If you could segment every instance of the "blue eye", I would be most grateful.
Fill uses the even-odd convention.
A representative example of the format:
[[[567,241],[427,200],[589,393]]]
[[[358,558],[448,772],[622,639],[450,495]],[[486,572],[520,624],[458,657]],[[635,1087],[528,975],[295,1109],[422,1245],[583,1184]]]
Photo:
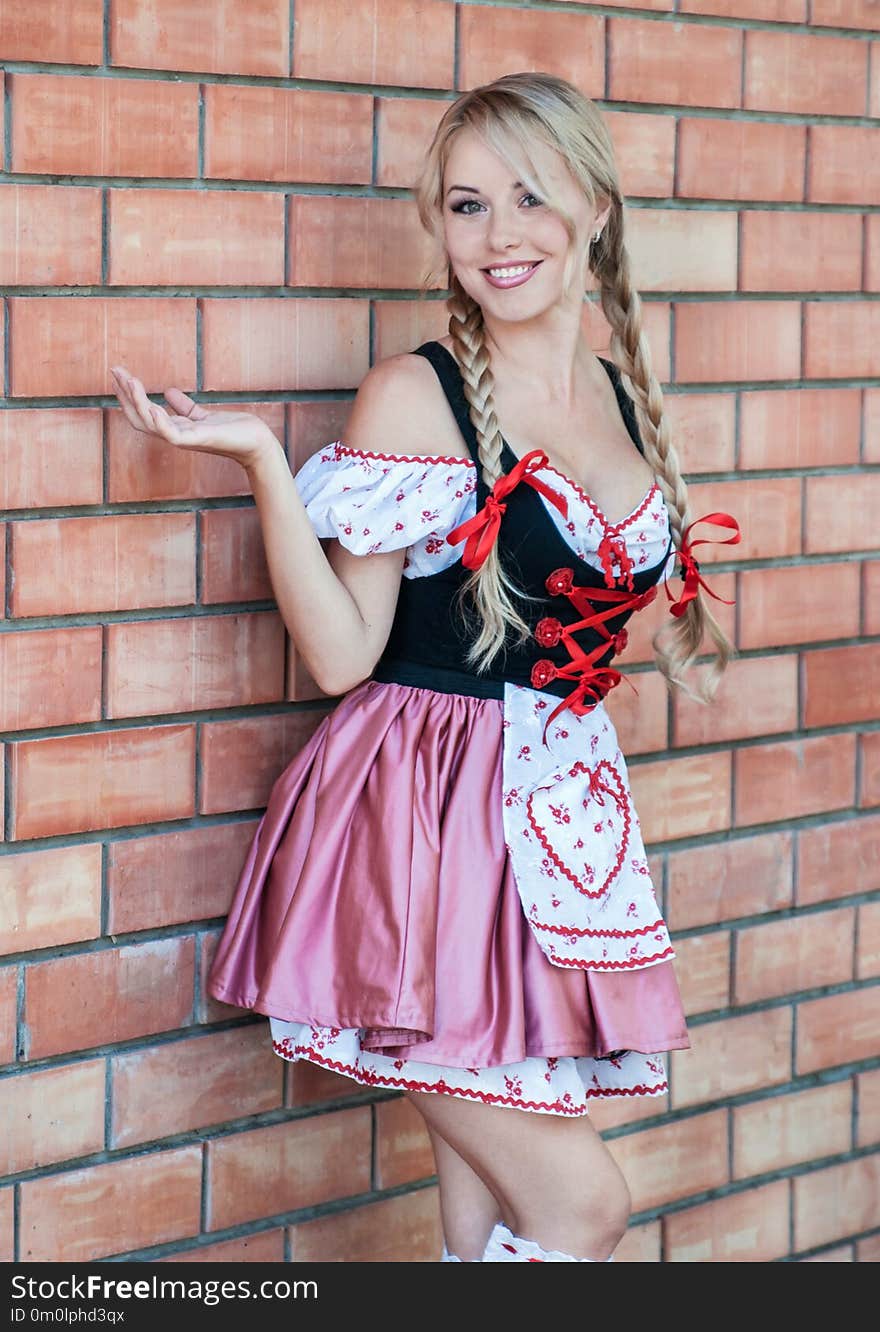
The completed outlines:
[[[483,206],[477,201],[473,199],[466,199],[456,204],[451,205],[451,211],[468,216],[473,214],[471,207],[478,212]],[[543,201],[531,193],[527,193],[523,197],[521,201],[530,200],[529,208],[542,206]]]

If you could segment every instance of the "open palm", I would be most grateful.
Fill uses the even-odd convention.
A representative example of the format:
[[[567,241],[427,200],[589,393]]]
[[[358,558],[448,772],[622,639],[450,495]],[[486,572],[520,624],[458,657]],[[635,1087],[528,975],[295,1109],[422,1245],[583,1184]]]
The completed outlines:
[[[179,388],[169,387],[163,394],[170,411],[148,399],[144,385],[123,366],[114,366],[111,370],[115,383],[115,394],[129,423],[138,431],[161,438],[174,447],[218,454],[232,459],[247,467],[254,465],[269,444],[278,441],[265,422],[254,414],[229,410],[209,410],[200,405]]]

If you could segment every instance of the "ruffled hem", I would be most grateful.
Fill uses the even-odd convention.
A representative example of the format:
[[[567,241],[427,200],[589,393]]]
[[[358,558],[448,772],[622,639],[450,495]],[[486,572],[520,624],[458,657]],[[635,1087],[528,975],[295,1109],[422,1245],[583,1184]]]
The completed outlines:
[[[517,1062],[487,1067],[460,1068],[391,1057],[362,1048],[363,1029],[332,1028],[306,1023],[289,1023],[270,1019],[274,1053],[291,1062],[304,1059],[367,1086],[445,1094],[464,1099],[540,1113],[573,1116],[588,1114],[590,1102],[611,1097],[662,1096],[669,1090],[663,1054],[628,1051],[602,1058],[574,1056],[532,1056]]]

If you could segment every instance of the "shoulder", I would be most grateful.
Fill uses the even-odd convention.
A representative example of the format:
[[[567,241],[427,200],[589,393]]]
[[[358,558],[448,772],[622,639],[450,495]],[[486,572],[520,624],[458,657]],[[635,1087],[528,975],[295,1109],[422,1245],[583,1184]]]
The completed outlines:
[[[345,443],[358,450],[403,452],[409,455],[430,455],[445,454],[469,460],[469,455],[432,364],[423,356],[408,352],[382,359],[370,370],[361,383],[346,426]]]

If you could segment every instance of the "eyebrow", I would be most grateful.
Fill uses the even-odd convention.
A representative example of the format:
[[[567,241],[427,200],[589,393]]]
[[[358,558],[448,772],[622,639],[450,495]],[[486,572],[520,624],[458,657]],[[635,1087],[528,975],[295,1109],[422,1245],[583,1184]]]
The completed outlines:
[[[474,194],[479,194],[481,191],[474,187],[458,185],[454,185],[449,187],[446,193],[448,194],[456,190]],[[522,188],[524,182],[518,181],[513,184],[512,189]]]

